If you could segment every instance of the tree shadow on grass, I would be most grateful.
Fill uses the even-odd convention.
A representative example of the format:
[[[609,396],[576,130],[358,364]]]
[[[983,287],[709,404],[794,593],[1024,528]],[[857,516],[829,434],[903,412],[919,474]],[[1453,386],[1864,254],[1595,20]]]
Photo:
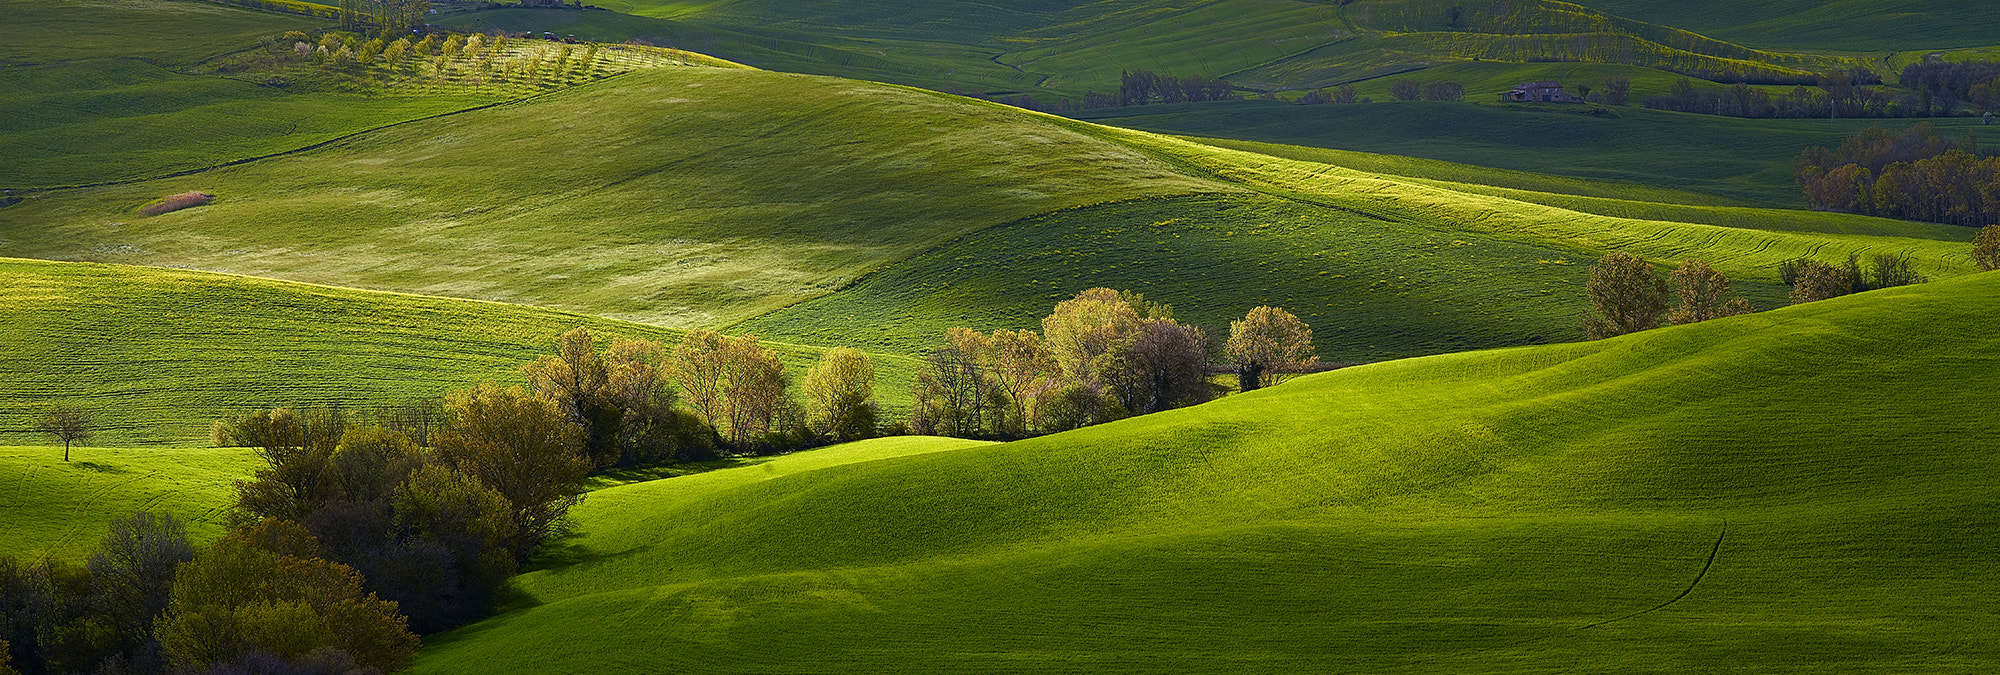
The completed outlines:
[[[71,462],[71,466],[79,469],[101,473],[108,473],[112,474],[129,473],[130,470],[115,466],[93,462],[84,461]]]

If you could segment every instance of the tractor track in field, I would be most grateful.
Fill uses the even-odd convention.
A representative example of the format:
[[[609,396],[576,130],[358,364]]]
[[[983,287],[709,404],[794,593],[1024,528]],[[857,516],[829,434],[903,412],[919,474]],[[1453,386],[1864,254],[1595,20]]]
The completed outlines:
[[[1694,580],[1678,595],[1656,606],[1611,619],[1601,621],[1584,626],[1576,630],[1586,630],[1637,617],[1665,608],[1685,598],[1693,592],[1703,580],[1714,564],[1727,532],[1727,523],[1725,522],[1714,543],[1711,551],[1703,567]]]
[[[1702,568],[1693,581],[1677,595],[1666,601],[1645,609],[1552,634],[1519,640],[1506,644],[1472,649],[1450,654],[1444,654],[1406,662],[1402,665],[1413,665],[1438,662],[1450,658],[1471,656],[1480,653],[1503,649],[1510,649],[1530,644],[1561,638],[1574,632],[1587,630],[1631,619],[1666,608],[1689,596],[1699,586],[1715,563],[1728,528],[1726,519]]]

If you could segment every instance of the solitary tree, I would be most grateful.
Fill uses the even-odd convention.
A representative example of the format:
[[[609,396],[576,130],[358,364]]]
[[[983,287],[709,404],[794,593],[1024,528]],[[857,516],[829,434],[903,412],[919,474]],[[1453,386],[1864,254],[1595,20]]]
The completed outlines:
[[[1261,306],[1249,311],[1244,320],[1231,322],[1231,335],[1226,344],[1227,355],[1239,368],[1240,388],[1244,391],[1270,386],[1316,362],[1310,328],[1295,316],[1277,307]]]
[[[827,352],[809,371],[804,381],[810,429],[839,443],[871,437],[874,431],[874,371],[870,357],[856,348],[837,348]]]
[[[1680,301],[1668,320],[1677,325],[1693,323],[1726,316],[1750,313],[1752,309],[1747,300],[1740,298],[1724,300],[1730,291],[1730,280],[1703,260],[1687,259],[1672,274],[1672,284]]]
[[[1593,266],[1585,289],[1594,309],[1583,318],[1588,339],[1603,339],[1659,327],[1667,313],[1667,287],[1646,261],[1636,256],[1621,252],[1614,252],[1601,259]]]
[[[1983,228],[1975,239],[1972,257],[1977,267],[1982,271],[1989,271],[2000,270],[2000,225],[1994,225]]]
[[[92,434],[93,412],[71,404],[55,404],[46,410],[36,421],[36,428],[40,431],[56,438],[64,443],[64,462],[69,461],[72,443],[86,441]]]

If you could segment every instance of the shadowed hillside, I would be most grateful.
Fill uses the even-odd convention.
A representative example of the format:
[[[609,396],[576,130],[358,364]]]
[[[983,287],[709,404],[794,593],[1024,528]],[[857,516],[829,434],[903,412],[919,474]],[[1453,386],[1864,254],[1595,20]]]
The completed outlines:
[[[1210,404],[1013,444],[897,458],[832,455],[807,471],[813,452],[767,466],[605,490],[578,511],[582,529],[564,560],[518,580],[534,604],[432,640],[416,672],[448,672],[498,660],[521,672],[638,671],[1104,672],[1329,671],[1717,670],[1886,672],[1991,668],[2000,656],[1986,640],[1998,578],[1989,533],[2000,521],[1990,374],[2000,369],[1987,309],[2000,295],[2000,276],[1986,274],[1597,342],[1457,354],[1342,370]]]

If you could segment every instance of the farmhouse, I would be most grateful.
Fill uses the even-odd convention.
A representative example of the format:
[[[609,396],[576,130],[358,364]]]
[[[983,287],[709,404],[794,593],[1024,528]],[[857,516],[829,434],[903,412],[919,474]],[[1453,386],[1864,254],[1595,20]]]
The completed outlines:
[[[1563,91],[1561,83],[1552,81],[1539,81],[1519,85],[1501,95],[1503,101],[1520,102],[1582,103],[1582,99]]]

